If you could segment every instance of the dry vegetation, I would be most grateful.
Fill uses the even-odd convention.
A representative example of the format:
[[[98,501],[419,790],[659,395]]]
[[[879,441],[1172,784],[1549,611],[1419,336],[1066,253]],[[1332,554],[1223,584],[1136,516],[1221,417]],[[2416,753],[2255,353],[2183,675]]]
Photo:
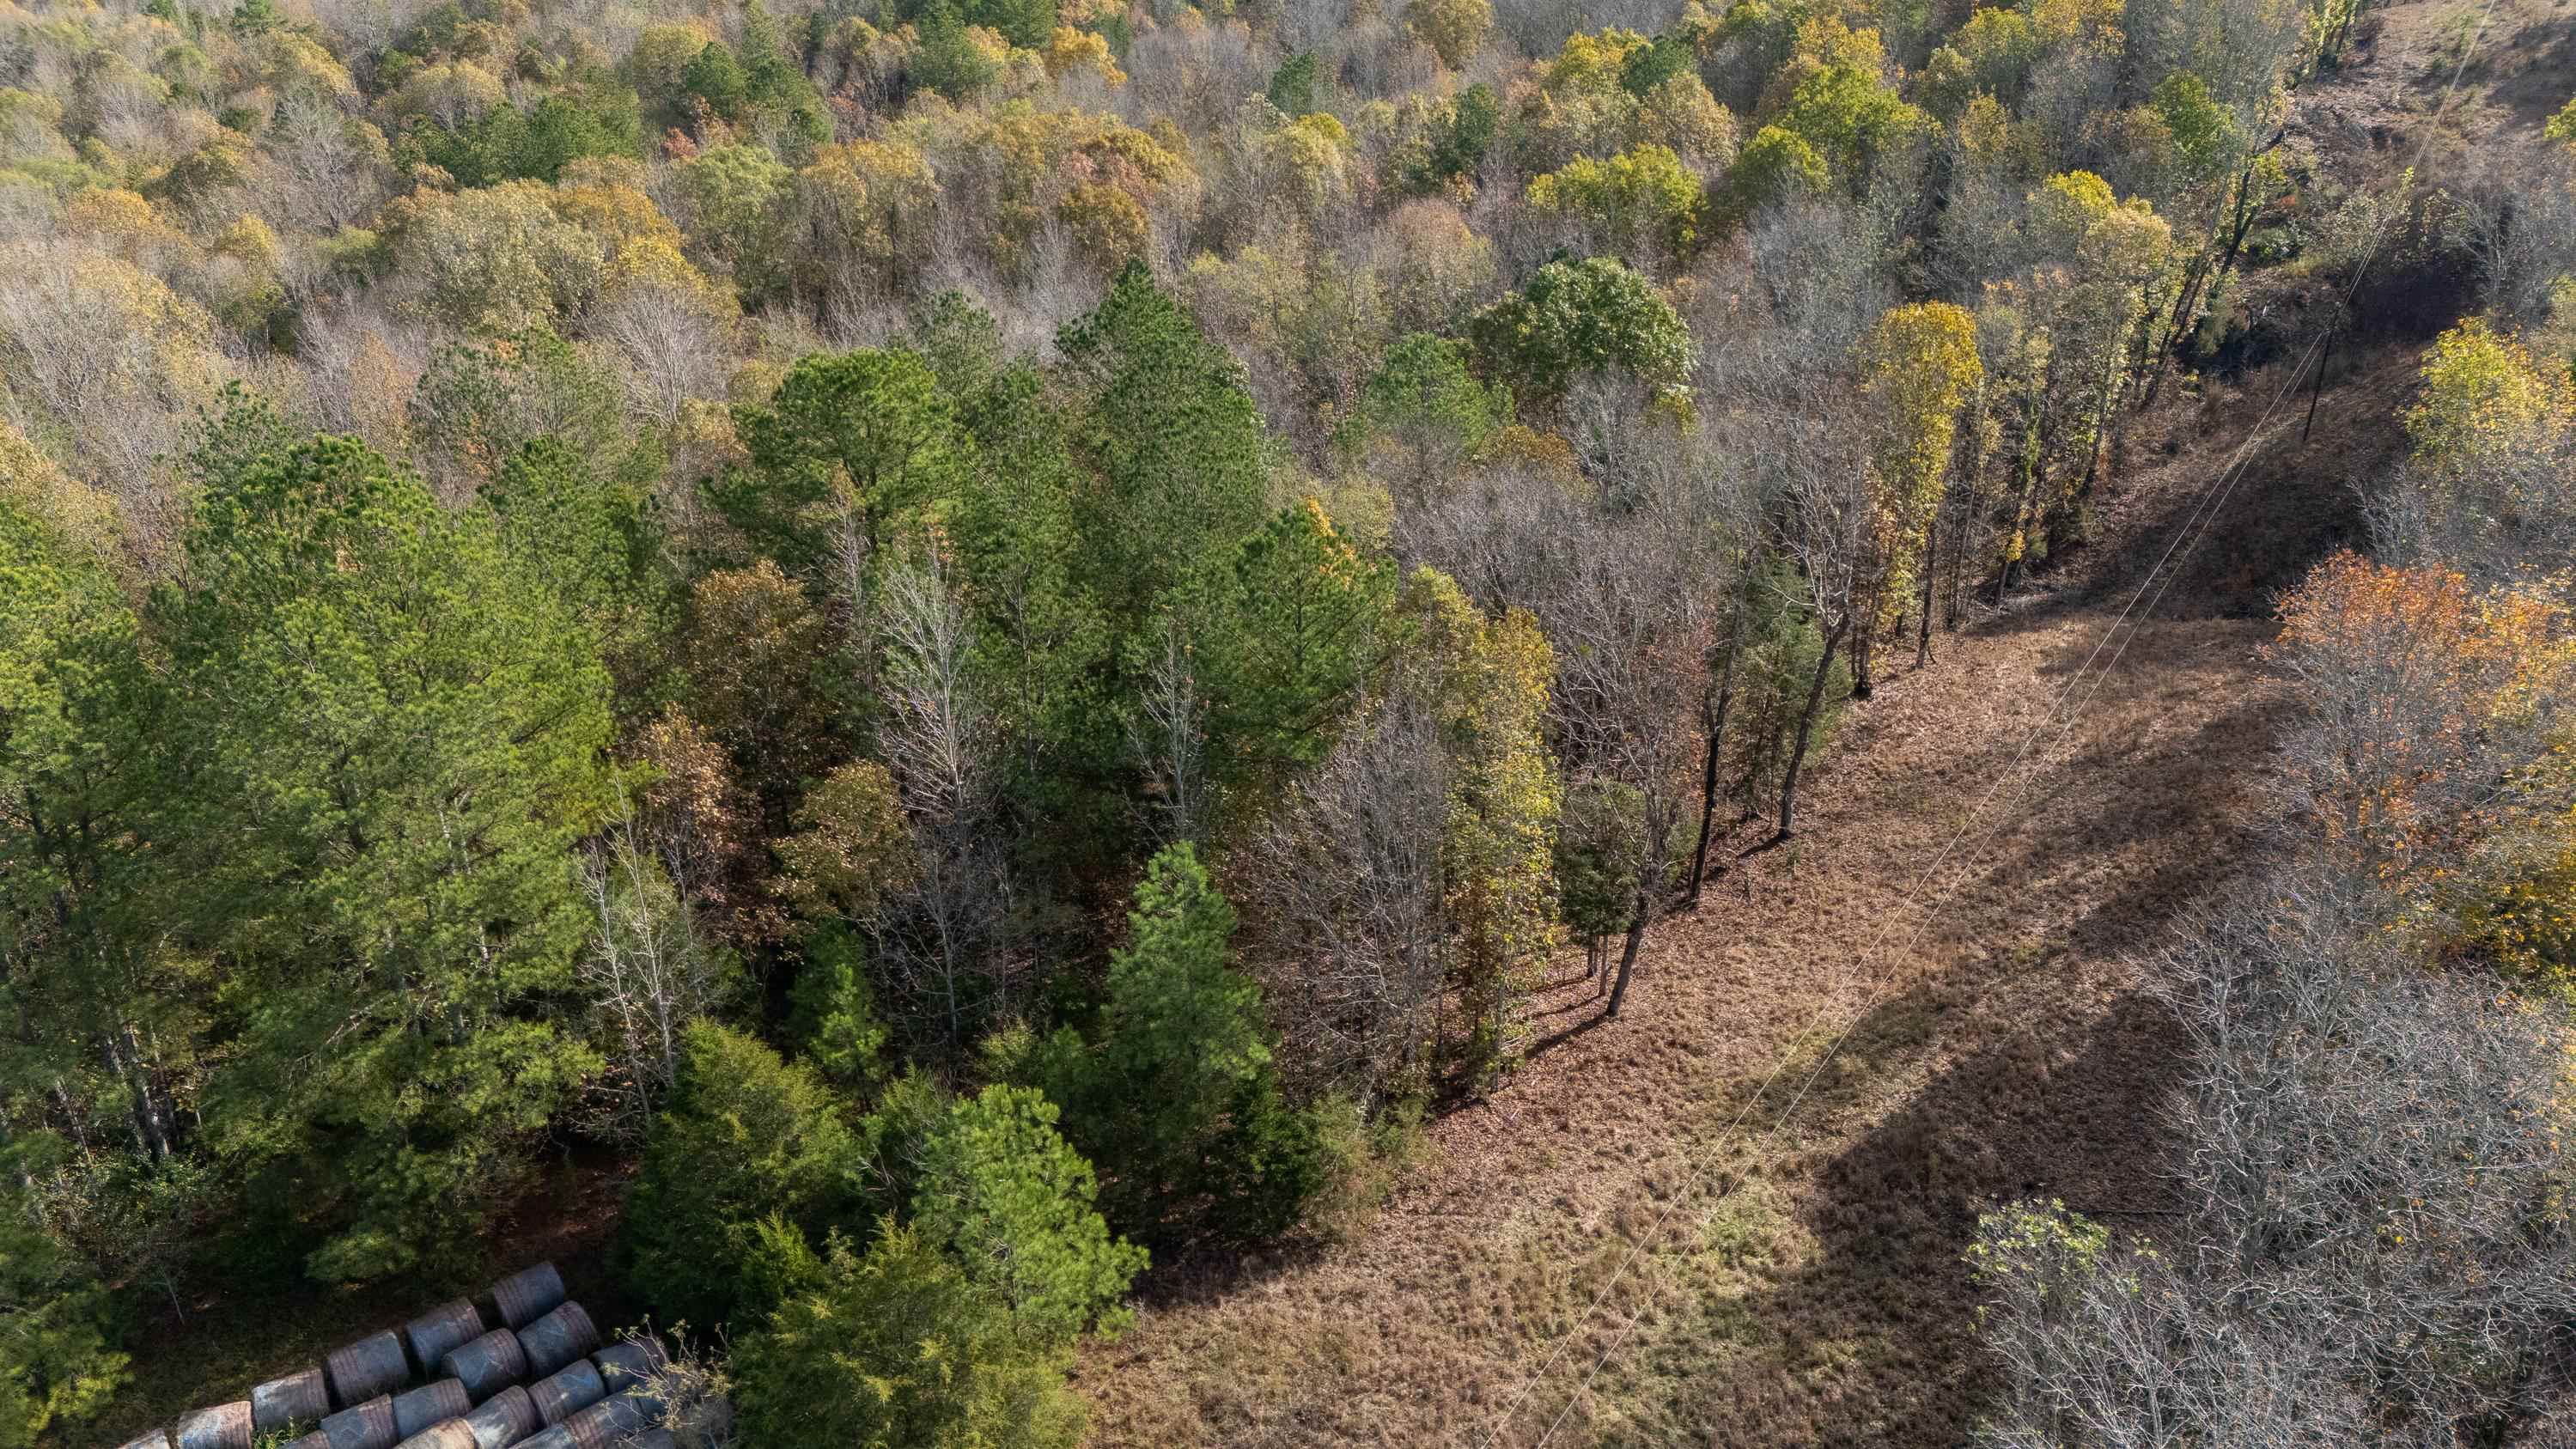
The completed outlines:
[[[1598,1022],[1578,961],[1531,1012],[1545,1045],[1498,1096],[1433,1124],[1428,1156],[1364,1236],[1267,1261],[1169,1272],[1135,1333],[1085,1360],[1100,1444],[1958,1444],[1987,1384],[1965,1251],[1982,1210],[2008,1198],[2054,1198],[2115,1228],[2153,1233],[2178,1213],[2158,1107],[2179,1066],[2180,1030],[2141,975],[2188,905],[2253,863],[2285,700],[2258,660],[2274,601],[2317,558],[2360,537],[2358,486],[2397,458],[2420,348],[2453,315],[2420,307],[2402,267],[2369,290],[2304,441],[2306,389],[2290,392],[2289,358],[2201,384],[2138,419],[2120,442],[2120,479],[2099,502],[2101,533],[2063,572],[1949,643],[1929,671],[1904,671],[1839,744],[1796,848],[1744,854],[1702,906],[1656,935],[1628,1015]],[[2295,121],[2354,183],[2404,167],[2457,60],[2458,5],[2392,5],[2341,76],[2304,92]],[[2563,6],[2498,6],[2499,57],[2476,64],[2430,145],[2436,158],[2541,125],[2550,62],[2571,44]],[[2322,308],[2319,285],[2291,274],[2240,306],[2256,318]],[[2219,512],[2184,533],[2232,463],[2241,469]],[[2145,573],[2179,535],[2186,545],[2159,589]],[[2119,625],[2143,584],[2158,605]]]

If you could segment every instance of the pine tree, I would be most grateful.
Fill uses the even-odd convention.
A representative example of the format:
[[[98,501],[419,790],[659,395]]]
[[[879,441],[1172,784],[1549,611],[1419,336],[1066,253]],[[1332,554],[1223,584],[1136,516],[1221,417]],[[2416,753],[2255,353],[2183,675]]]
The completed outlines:
[[[1158,286],[1141,262],[1131,262],[1092,313],[1062,328],[1057,343],[1078,378],[1090,383],[1090,407],[1073,434],[1078,452],[1101,480],[1080,520],[1088,577],[1116,620],[1135,630],[1166,591],[1230,556],[1238,543],[1259,527],[1265,510],[1266,446],[1257,412],[1234,359],[1204,336],[1186,312]]]
[[[858,1143],[838,1099],[807,1065],[784,1061],[768,1046],[731,1028],[703,1021],[691,1026],[673,1096],[656,1126],[626,1210],[620,1264],[635,1293],[666,1318],[709,1328],[730,1322],[739,1326],[773,1305],[756,1293],[749,1267],[766,1254],[763,1222],[773,1218],[812,1240],[843,1220],[856,1202],[849,1176],[858,1161]]]
[[[178,698],[164,835],[182,853],[194,931],[229,967],[221,1007],[234,1043],[204,1114],[216,1146],[327,1236],[307,1265],[321,1279],[373,1279],[469,1247],[487,1207],[512,1185],[519,1144],[548,1121],[597,1062],[535,1009],[544,994],[565,987],[588,927],[571,850],[609,796],[607,682],[592,641],[542,585],[512,569],[489,513],[442,511],[423,485],[353,439],[320,438],[210,478],[184,539],[183,580],[153,601]]]
[[[995,1085],[956,1103],[922,1145],[920,1177],[913,1196],[913,1223],[924,1235],[960,1261],[970,1279],[999,1293],[1010,1308],[1024,1341],[1041,1346],[1065,1346],[1094,1324],[1114,1332],[1128,1317],[1113,1307],[1146,1262],[1145,1251],[1111,1235],[1093,1205],[1097,1190],[1092,1167],[1057,1133],[1058,1108],[1035,1089]]]
[[[999,1291],[979,1284],[917,1232],[888,1222],[862,1255],[837,1241],[821,1263],[814,1287],[785,1301],[762,1328],[739,1339],[732,1362],[743,1440],[775,1449],[1070,1449],[1081,1439],[1083,1404],[1064,1386],[1070,1352],[1028,1343]]]
[[[919,356],[902,349],[808,355],[792,368],[769,406],[737,408],[736,419],[750,462],[709,485],[710,501],[756,550],[802,580],[847,593],[888,539],[890,529],[907,514],[951,493],[971,455],[971,442],[961,432],[937,378]]]
[[[1312,1128],[1284,1110],[1272,1066],[1272,1038],[1262,1017],[1259,986],[1227,964],[1235,915],[1188,843],[1167,847],[1151,861],[1130,913],[1130,943],[1115,954],[1096,1033],[1090,1046],[1066,1027],[1041,1052],[1036,1068],[1050,1098],[1070,1104],[1076,1144],[1114,1175],[1109,1194],[1119,1221],[1144,1230],[1178,1230],[1174,1209],[1206,1192],[1218,1193],[1217,1217],[1251,1223],[1261,1234],[1284,1228],[1318,1180]]]
[[[1231,569],[1203,580],[1186,607],[1200,660],[1201,678],[1212,702],[1208,732],[1223,775],[1250,780],[1282,766],[1313,762],[1323,751],[1329,727],[1375,671],[1393,591],[1391,565],[1365,559],[1337,534],[1319,504],[1310,499],[1280,511],[1237,550]]]

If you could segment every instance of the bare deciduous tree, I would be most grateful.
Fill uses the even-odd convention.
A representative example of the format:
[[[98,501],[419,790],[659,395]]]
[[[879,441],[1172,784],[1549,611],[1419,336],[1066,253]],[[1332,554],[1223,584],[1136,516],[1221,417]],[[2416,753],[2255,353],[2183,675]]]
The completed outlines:
[[[1367,1080],[1397,1092],[1418,1084],[1428,1067],[1420,1053],[1436,1040],[1447,944],[1440,851],[1449,780],[1435,720],[1414,702],[1397,696],[1350,725],[1322,764],[1295,784],[1287,802],[1265,819],[1247,847],[1236,893],[1249,914],[1266,990],[1284,1030],[1282,1059],[1329,1081]]]
[[[952,1049],[962,1049],[987,1011],[1003,1006],[1012,974],[1005,933],[1013,895],[994,820],[992,753],[996,723],[971,674],[972,623],[936,548],[918,545],[907,555],[890,561],[879,576],[874,617],[882,656],[877,678],[886,713],[877,735],[880,750],[900,792],[913,840],[915,867],[908,885],[891,898],[870,929],[878,951],[935,1018]]]
[[[600,1115],[602,1130],[619,1141],[640,1143],[675,1077],[686,1026],[722,1006],[735,985],[732,959],[700,937],[687,906],[643,841],[630,809],[587,851],[582,882],[596,921],[590,949],[580,962],[579,975],[612,1069]]]

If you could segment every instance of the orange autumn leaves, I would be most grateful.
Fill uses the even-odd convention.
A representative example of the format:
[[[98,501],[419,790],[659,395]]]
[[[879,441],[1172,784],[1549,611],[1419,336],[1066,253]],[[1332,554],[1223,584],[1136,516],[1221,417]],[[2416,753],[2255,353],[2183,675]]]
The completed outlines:
[[[2576,680],[2576,627],[2565,605],[2535,588],[2478,589],[2461,573],[2438,567],[2395,567],[2344,552],[2320,565],[2283,604],[2283,632],[2272,650],[2325,726],[2320,745],[2287,765],[2294,789],[2325,838],[2351,867],[2407,900],[2404,916],[2509,969],[2562,984],[2576,984],[2576,814],[2569,809],[2576,757],[2551,708]]]

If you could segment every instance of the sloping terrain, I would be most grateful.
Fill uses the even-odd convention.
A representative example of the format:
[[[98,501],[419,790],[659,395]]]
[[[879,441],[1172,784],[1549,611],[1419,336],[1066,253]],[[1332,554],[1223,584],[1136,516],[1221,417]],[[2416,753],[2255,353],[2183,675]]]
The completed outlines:
[[[2419,348],[2457,312],[2395,306],[2421,287],[2394,269],[2363,293],[2308,432],[2307,395],[2288,375],[2316,327],[2245,376],[2176,389],[2127,427],[2093,544],[1861,707],[1819,779],[1794,848],[1739,857],[1698,908],[1657,928],[1623,1019],[1604,1024],[1577,957],[1533,1006],[1534,1060],[1492,1099],[1434,1123],[1430,1157],[1359,1239],[1297,1257],[1167,1271],[1136,1330],[1083,1365],[1099,1445],[1959,1444],[1980,1388],[1964,1250],[1979,1210],[2007,1197],[2045,1196],[2148,1237],[2171,1218],[2155,1111],[2179,1046],[2144,977],[2178,915],[2259,851],[2273,737],[2288,705],[2259,662],[2273,599],[2323,553],[2362,541],[2355,486],[2393,460]],[[2479,7],[2389,6],[2340,74],[2302,91],[2293,125],[2351,183],[2383,182],[2413,159]],[[2502,3],[2433,150],[2534,130],[2531,76],[2564,49],[2564,6]],[[2257,305],[2309,305],[2286,289]]]
[[[1537,1004],[1538,1029],[1560,1033],[1501,1094],[1432,1128],[1435,1155],[1364,1238],[1300,1262],[1250,1266],[1237,1281],[1183,1286],[1086,1367],[1104,1444],[1531,1444],[1575,1398],[1556,1443],[1955,1443],[1968,1413],[1967,1281],[1957,1256],[1982,1202],[2042,1192],[2106,1216],[2160,1211],[2150,1103],[2171,1043],[2127,956],[2247,849],[2276,701],[2254,664],[2264,625],[2209,616],[2149,622],[2093,694],[2094,675],[2073,679],[2118,610],[2040,606],[1949,642],[1944,660],[1883,695],[1845,736],[1796,848],[1743,858],[1696,911],[1653,934],[1627,1014],[1602,1025],[1588,984],[1564,984]],[[2051,726],[2052,706],[2073,681],[2075,729]],[[1911,888],[1965,825],[1967,838],[1926,884]],[[1995,801],[1971,821],[1965,806],[2000,779]],[[1588,1392],[1577,1384],[1614,1347]]]

